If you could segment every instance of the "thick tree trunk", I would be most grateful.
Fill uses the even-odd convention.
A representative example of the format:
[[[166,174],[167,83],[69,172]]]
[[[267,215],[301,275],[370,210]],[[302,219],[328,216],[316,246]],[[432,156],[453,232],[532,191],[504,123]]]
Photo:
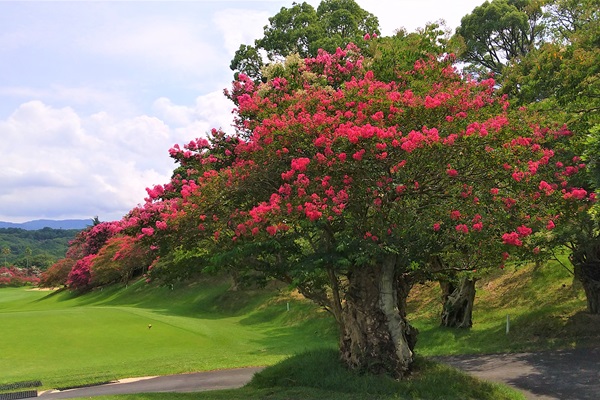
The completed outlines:
[[[586,296],[588,312],[592,314],[600,314],[600,262],[589,262],[585,263],[576,263],[574,266],[574,270],[575,278],[580,281],[584,289]]]
[[[397,293],[398,309],[401,316],[406,320],[407,314],[407,299],[415,281],[409,275],[399,274],[396,279],[397,287]],[[408,342],[409,349],[413,352],[417,342],[418,330],[407,322],[406,332],[406,338]]]
[[[456,290],[456,286],[455,285],[452,281],[444,279],[440,279],[438,282],[441,290],[441,300],[443,305],[445,305],[448,300],[449,296]]]
[[[462,278],[457,285],[445,281],[443,286],[441,281],[440,284],[443,290],[444,304],[441,319],[441,325],[446,327],[467,328],[472,327],[472,313],[476,291],[475,286],[476,279]]]
[[[592,314],[600,314],[600,237],[590,235],[587,241],[582,241],[574,248],[570,258],[571,263],[574,267],[574,278],[582,284],[586,295],[587,305],[588,312]]]
[[[399,309],[399,296],[405,295],[397,290],[398,281],[395,271],[395,258],[389,258],[381,266],[358,268],[348,274],[348,285],[345,302],[342,312],[342,318],[343,322],[340,326],[340,344],[341,358],[350,368],[377,374],[387,374],[400,379],[407,374],[413,361],[413,353],[410,347],[408,337],[415,334]]]

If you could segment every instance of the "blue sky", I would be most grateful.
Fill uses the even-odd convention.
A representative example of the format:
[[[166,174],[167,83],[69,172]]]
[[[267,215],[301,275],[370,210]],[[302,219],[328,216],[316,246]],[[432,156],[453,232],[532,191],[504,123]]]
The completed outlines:
[[[233,75],[228,65],[240,43],[252,44],[272,16],[283,7],[291,7],[292,1],[221,1],[0,1],[0,220],[18,222],[42,218],[58,219],[99,217],[102,221],[119,219],[128,211],[144,201],[146,187],[167,182],[174,165],[167,151],[175,143],[186,143],[214,127],[230,131],[232,106],[221,93],[229,86]],[[361,7],[378,16],[383,35],[391,35],[395,29],[403,27],[410,31],[442,18],[453,31],[461,18],[483,2],[479,0],[452,1],[436,0],[357,0]],[[316,8],[319,0],[308,0]]]

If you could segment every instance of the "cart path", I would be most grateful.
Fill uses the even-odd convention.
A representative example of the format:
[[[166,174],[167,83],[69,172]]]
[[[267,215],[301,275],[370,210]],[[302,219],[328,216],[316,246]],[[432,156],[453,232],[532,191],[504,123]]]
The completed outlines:
[[[38,397],[44,399],[62,399],[97,396],[102,395],[130,394],[154,392],[198,392],[202,391],[240,388],[250,381],[255,373],[261,371],[264,367],[253,367],[249,368],[243,368],[174,375],[125,379],[109,384],[59,391],[48,391],[40,393]]]
[[[529,400],[600,400],[600,347],[592,348],[545,352],[504,354],[434,357],[435,360],[452,366],[482,379],[506,384],[521,391]],[[239,388],[247,384],[255,373],[261,371],[263,367],[253,367],[175,375],[126,379],[110,384],[60,391],[45,391],[38,396],[43,399],[62,399],[106,395],[157,392],[197,392],[202,391]]]
[[[473,355],[434,357],[435,360],[452,366],[479,378],[508,385],[523,392],[527,399],[546,400],[595,400],[600,399],[600,347],[595,348],[583,348],[570,350],[527,353],[480,355]]]

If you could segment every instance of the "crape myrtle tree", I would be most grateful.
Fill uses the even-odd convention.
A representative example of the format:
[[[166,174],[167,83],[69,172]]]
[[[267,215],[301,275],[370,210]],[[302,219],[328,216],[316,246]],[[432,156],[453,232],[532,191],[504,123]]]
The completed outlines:
[[[44,286],[56,286],[65,285],[73,289],[84,290],[90,288],[91,278],[91,267],[93,261],[109,239],[121,232],[123,221],[100,222],[95,216],[94,221],[94,225],[87,228],[78,233],[74,239],[69,243],[69,247],[64,259],[59,260],[50,267],[47,272],[43,275],[41,283]]]
[[[230,66],[237,76],[240,72],[258,82],[262,79],[261,71],[266,62],[272,62],[281,61],[290,54],[297,54],[303,57],[315,57],[319,49],[324,49],[332,53],[339,47],[343,48],[349,43],[363,43],[362,38],[366,33],[379,35],[379,23],[377,17],[363,9],[353,0],[323,0],[316,9],[306,2],[294,3],[291,8],[282,7],[278,13],[269,19],[269,25],[264,26],[264,37],[255,40],[254,46],[242,44],[235,54]],[[267,60],[262,59],[264,54]]]
[[[487,72],[501,73],[497,82],[501,92],[508,94],[511,102],[518,105],[525,105],[545,115],[548,119],[560,124],[567,123],[570,129],[578,133],[578,139],[570,142],[570,150],[574,156],[582,156],[593,170],[597,153],[593,150],[594,134],[587,140],[586,135],[594,125],[594,111],[597,107],[597,69],[598,46],[594,44],[592,32],[597,32],[598,0],[587,0],[582,2],[567,0],[557,0],[542,2],[529,1],[509,2],[495,0],[474,9],[472,13],[464,17],[454,39],[462,36],[466,43],[466,51],[461,52],[461,59],[467,62],[466,71],[476,71],[479,77],[485,77]],[[468,318],[463,321],[446,318],[454,313],[460,317],[467,317],[472,304],[464,299],[474,298],[475,282],[471,279],[445,278],[440,281],[445,302],[441,325],[467,327],[471,325]],[[568,234],[561,228],[552,236],[557,245],[581,243],[586,231],[594,230],[580,228],[593,220],[580,213],[585,220],[562,226],[571,228]],[[579,174],[579,182],[572,182],[590,192],[595,189]],[[494,59],[504,61],[493,68],[489,61]],[[526,37],[532,38],[527,46],[522,46]],[[495,59],[492,54],[504,55]],[[509,49],[522,49],[520,53]],[[466,308],[457,307],[456,303]]]
[[[487,1],[462,18],[461,23],[452,40],[463,42],[458,54],[459,60],[465,63],[464,70],[481,80],[491,76],[502,76],[507,66],[513,64],[532,51],[543,36],[542,10],[540,2],[528,0],[493,0]],[[433,260],[433,265],[438,271],[443,306],[440,325],[448,327],[470,328],[472,324],[472,313],[476,291],[475,286],[478,277],[484,275],[486,260],[482,258],[480,266],[473,266],[473,270],[465,274],[439,257]]]
[[[485,258],[489,265],[500,266],[505,258],[542,251],[551,230],[594,199],[587,192],[568,183],[578,164],[563,151],[572,134],[563,126],[544,127],[526,109],[512,109],[505,98],[494,95],[494,80],[477,82],[462,78],[452,66],[454,58],[418,60],[410,70],[400,71],[394,81],[379,81],[355,45],[331,54],[321,50],[315,58],[290,57],[266,71],[267,82],[260,85],[241,73],[228,94],[234,100],[237,132],[229,137],[215,133],[224,140],[197,139],[170,152],[180,164],[175,184],[151,188],[148,207],[162,208],[140,232],[161,254],[190,252],[208,268],[249,269],[293,284],[304,296],[317,302],[332,314],[338,324],[341,359],[352,369],[403,377],[411,367],[416,333],[407,322],[405,304],[410,280],[431,274],[432,257],[442,255],[454,265],[469,265],[473,258]]]
[[[547,2],[544,23],[546,29],[543,42],[519,61],[506,69],[501,82],[502,90],[516,103],[528,106],[550,116],[555,120],[567,123],[571,129],[578,133],[581,139],[572,143],[574,152],[582,157],[587,164],[587,174],[582,176],[580,184],[590,192],[598,189],[600,182],[599,166],[600,134],[600,39],[600,2],[596,0],[575,1],[569,0],[555,0]],[[560,230],[562,243],[566,243],[571,251],[574,277],[581,282],[586,293],[588,311],[595,314],[600,313],[600,243],[597,212],[591,215],[581,214],[580,219]]]
[[[89,284],[93,286],[99,286],[121,281],[127,283],[134,276],[143,274],[152,261],[152,252],[149,248],[138,241],[136,237],[125,235],[118,235],[110,238],[100,250],[97,255],[93,260],[90,269],[90,280]]]

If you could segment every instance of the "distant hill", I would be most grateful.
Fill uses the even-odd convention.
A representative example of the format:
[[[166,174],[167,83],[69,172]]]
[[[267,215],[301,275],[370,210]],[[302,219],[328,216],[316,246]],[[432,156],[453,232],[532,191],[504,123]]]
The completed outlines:
[[[41,219],[39,220],[35,220],[22,223],[15,223],[0,221],[0,228],[17,228],[27,230],[39,230],[45,228],[57,229],[74,230],[72,229],[81,230],[92,225],[92,219],[78,219],[56,220],[51,220]]]

